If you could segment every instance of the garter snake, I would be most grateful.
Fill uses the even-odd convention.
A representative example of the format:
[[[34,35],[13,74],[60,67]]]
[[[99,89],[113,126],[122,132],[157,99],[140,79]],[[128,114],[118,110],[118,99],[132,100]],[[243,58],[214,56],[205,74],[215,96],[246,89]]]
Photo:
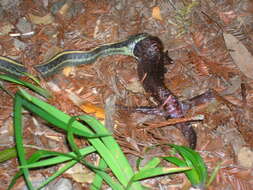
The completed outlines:
[[[50,59],[44,63],[35,66],[34,68],[44,77],[50,76],[60,70],[67,66],[75,66],[92,63],[98,59],[98,58],[116,54],[125,55],[131,56],[137,58],[134,54],[134,49],[137,43],[144,39],[148,37],[149,35],[145,33],[134,35],[126,39],[126,40],[114,43],[105,44],[97,47],[88,51],[76,51],[68,50],[57,54]],[[7,57],[0,56],[0,70],[7,73],[17,76],[24,76],[27,72],[27,68],[25,67],[19,62]]]

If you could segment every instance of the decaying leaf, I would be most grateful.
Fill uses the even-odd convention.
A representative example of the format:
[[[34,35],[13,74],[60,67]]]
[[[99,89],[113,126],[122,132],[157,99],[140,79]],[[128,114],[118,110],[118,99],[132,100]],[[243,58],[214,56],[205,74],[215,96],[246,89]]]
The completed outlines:
[[[196,72],[201,76],[215,75],[221,77],[222,77],[227,80],[229,80],[229,75],[234,72],[234,69],[225,65],[222,64],[222,63],[211,60],[208,58],[204,56],[200,56],[193,52],[189,52],[189,57],[192,63],[194,64]]]
[[[136,81],[130,82],[125,86],[127,90],[128,90],[134,93],[144,93],[144,90],[140,82],[141,81],[134,80]]]
[[[76,164],[76,165],[68,170],[67,170],[65,174],[69,177],[73,179],[75,181],[81,183],[91,183],[94,177],[94,173],[92,172],[91,171],[80,164]]]
[[[237,156],[238,157],[238,161],[240,165],[246,168],[252,168],[253,164],[253,152],[249,149],[251,148],[246,147],[242,147],[244,148],[241,148]]]
[[[54,17],[49,13],[47,15],[40,17],[42,16],[32,15],[34,14],[29,14],[29,17],[32,23],[35,24],[41,24],[45,25],[50,24],[54,21]]]
[[[106,118],[105,117],[104,109],[93,104],[88,102],[84,103],[81,105],[78,106],[85,112],[90,114],[94,114],[95,116],[96,117],[102,119]]]
[[[11,33],[11,31],[14,27],[11,23],[7,22],[6,23],[2,23],[2,25],[0,27],[0,35],[7,35],[10,31]]]
[[[68,76],[72,73],[74,72],[75,68],[76,67],[70,66],[69,67],[65,67],[63,70],[63,72],[64,76]]]
[[[230,11],[224,12],[219,12],[219,17],[220,15],[221,21],[222,19],[224,23],[228,24],[232,22],[232,20],[236,18],[237,16],[235,12],[236,11],[231,10]]]
[[[64,15],[66,15],[71,5],[71,1],[67,1],[61,8],[59,11],[59,14]]]
[[[161,16],[160,9],[160,8],[156,6],[156,8],[155,6],[152,10],[152,18],[160,20],[163,20]]]
[[[253,79],[253,57],[252,55],[247,49],[237,38],[230,34],[226,33],[223,34],[227,49],[230,51],[230,54],[234,62],[243,73],[243,74],[252,79]]]

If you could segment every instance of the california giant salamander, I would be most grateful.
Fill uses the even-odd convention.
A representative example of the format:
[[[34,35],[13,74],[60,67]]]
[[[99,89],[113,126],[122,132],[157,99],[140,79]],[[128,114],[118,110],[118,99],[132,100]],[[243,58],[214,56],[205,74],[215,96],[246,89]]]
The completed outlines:
[[[137,43],[134,49],[134,54],[138,60],[138,64],[137,68],[139,80],[141,81],[145,91],[151,95],[159,105],[156,109],[145,110],[147,112],[157,114],[163,115],[166,119],[173,118],[179,118],[184,116],[182,105],[178,100],[174,94],[165,86],[164,81],[164,76],[165,70],[164,65],[171,63],[172,60],[164,50],[163,45],[160,39],[153,36],[149,36]],[[196,134],[193,128],[190,123],[183,123],[175,125],[182,133],[188,141],[191,148],[195,149],[197,139]]]

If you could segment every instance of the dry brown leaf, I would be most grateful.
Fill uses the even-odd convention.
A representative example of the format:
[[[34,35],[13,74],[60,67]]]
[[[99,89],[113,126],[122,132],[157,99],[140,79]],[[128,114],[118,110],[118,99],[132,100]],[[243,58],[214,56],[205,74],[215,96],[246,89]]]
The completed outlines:
[[[65,15],[66,15],[68,11],[69,10],[71,5],[71,1],[67,1],[61,8],[58,12],[60,13],[58,14]]]
[[[237,38],[232,35],[227,33],[223,33],[224,38],[227,49],[230,50],[230,54],[234,62],[245,75],[250,78],[253,79],[253,57],[252,55],[247,49]]]
[[[253,153],[250,148],[246,147],[244,147],[240,149],[238,155],[237,154],[239,164],[243,167],[248,168],[252,168],[253,164]]]
[[[42,16],[32,15],[34,14],[29,14],[29,17],[32,23],[35,24],[41,24],[45,25],[50,24],[54,21],[54,17],[49,13],[47,15],[40,17]]]
[[[66,67],[63,69],[63,71],[64,76],[70,76],[70,74],[74,72],[75,68],[76,67],[70,66]]]
[[[8,23],[2,23],[2,25],[0,27],[0,35],[6,35],[10,32],[11,32],[14,27],[12,24],[7,22]]]
[[[156,6],[156,8],[155,6],[152,10],[152,18],[159,20],[163,20],[161,16],[160,9],[160,8]]]
[[[205,41],[205,37],[204,32],[198,31],[197,31],[193,33],[192,36],[193,41],[195,46],[200,49],[204,45]]]
[[[77,164],[71,168],[68,170],[67,170],[65,174],[66,174],[75,181],[79,183],[92,183],[94,177],[94,173],[92,172],[88,169],[84,167],[80,164]]]
[[[95,116],[96,117],[102,119],[106,118],[105,117],[105,114],[104,109],[95,105],[91,103],[87,102],[88,103],[83,103],[83,104],[79,106],[83,111],[90,114],[94,114]]]
[[[206,60],[204,58],[193,53],[190,54],[193,64],[194,63],[196,70],[200,75],[201,76],[206,76],[210,75],[210,71]]]
[[[227,24],[231,23],[233,19],[235,19],[237,15],[236,14],[233,10],[229,10],[231,11],[224,12],[220,12],[219,15],[221,19],[221,21],[222,19],[224,23]]]
[[[229,75],[234,72],[234,69],[227,66],[225,66],[217,62],[212,61],[208,60],[207,59],[208,68],[210,73],[215,74],[217,76],[223,77],[225,80],[229,80],[230,79]]]
[[[227,80],[229,80],[229,75],[234,72],[234,69],[221,63],[213,61],[204,56],[200,56],[193,52],[191,52],[188,54],[191,61],[194,64],[195,68],[195,69],[199,75],[200,76],[208,76],[212,74],[217,76],[222,77]]]

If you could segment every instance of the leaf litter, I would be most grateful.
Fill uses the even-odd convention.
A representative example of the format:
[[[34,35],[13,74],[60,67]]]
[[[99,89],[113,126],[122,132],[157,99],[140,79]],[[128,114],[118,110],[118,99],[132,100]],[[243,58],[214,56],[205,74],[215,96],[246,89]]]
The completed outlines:
[[[253,4],[251,0],[239,1],[219,0],[205,1],[151,1],[145,0],[113,1],[90,1],[86,0],[70,1],[43,1],[36,3],[29,0],[15,1],[11,5],[0,3],[4,11],[0,12],[0,16],[5,21],[0,24],[0,49],[1,55],[12,57],[22,62],[34,73],[32,66],[42,62],[51,55],[64,49],[81,50],[88,50],[102,44],[121,40],[130,35],[142,32],[147,32],[160,38],[169,54],[174,59],[174,64],[166,66],[165,83],[170,90],[183,101],[200,94],[210,89],[215,90],[219,96],[216,100],[193,108],[188,113],[185,119],[193,118],[199,115],[203,115],[205,120],[193,122],[198,135],[198,144],[197,149],[203,157],[210,172],[220,163],[220,168],[216,178],[208,189],[249,189],[253,186],[252,157],[253,141],[252,112],[253,82],[252,78],[253,28]],[[92,114],[98,109],[100,115],[108,97],[113,95],[116,99],[116,104],[124,105],[130,107],[149,105],[154,105],[153,101],[141,90],[135,87],[138,82],[136,71],[136,61],[128,57],[122,56],[113,56],[109,58],[100,59],[96,63],[79,67],[66,74],[60,73],[53,77],[42,82],[44,86],[53,87],[54,97],[48,102],[71,115],[77,115],[85,113]],[[172,126],[177,122],[183,122],[184,118],[168,121],[158,116],[148,116],[128,110],[117,110],[112,110],[109,120],[114,122],[114,134],[133,166],[137,157],[147,157],[146,149],[153,145],[166,143],[185,144],[184,139],[178,130]],[[34,123],[27,120],[24,134],[28,137],[24,143],[65,152],[67,148],[64,142],[50,138],[48,136],[59,136],[56,131],[46,128],[42,121],[37,128]],[[1,90],[0,109],[1,113],[0,122],[0,139],[5,138],[4,143],[0,145],[0,149],[11,147],[13,143],[11,126],[12,100]],[[154,189],[165,188],[182,189],[185,182],[185,176],[181,175],[176,177],[164,177],[144,182]],[[0,189],[4,189],[9,182],[16,170],[17,163],[15,159],[1,164],[0,177]],[[25,17],[32,27],[33,34],[26,36],[9,35],[20,33],[17,29],[17,24],[20,17]],[[149,157],[168,154],[168,150],[164,147],[149,152]],[[25,49],[19,49],[14,42],[15,37],[27,45]],[[73,94],[75,98],[82,102],[83,109],[77,106],[71,98]],[[16,92],[16,86],[6,83],[5,87],[12,92]],[[88,180],[80,182],[83,188],[88,188]],[[85,141],[78,139],[78,145],[86,145]],[[67,174],[68,178],[79,184],[71,175]],[[44,175],[50,174],[50,171],[42,170]],[[32,118],[27,113],[27,119]]]

